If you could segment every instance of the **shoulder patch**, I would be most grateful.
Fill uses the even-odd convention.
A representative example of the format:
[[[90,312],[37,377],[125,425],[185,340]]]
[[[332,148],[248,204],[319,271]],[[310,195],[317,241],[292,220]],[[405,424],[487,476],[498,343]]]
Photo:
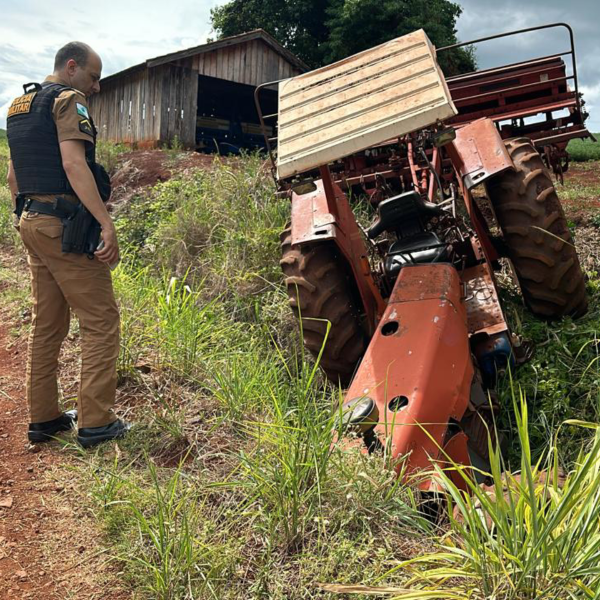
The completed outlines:
[[[83,119],[79,121],[79,127],[80,131],[84,133],[93,137],[93,129],[91,123],[89,119]]]
[[[14,100],[9,108],[7,118],[19,114],[29,113],[31,109],[31,105],[35,96],[37,92],[32,92],[18,97]]]
[[[77,111],[78,114],[86,119],[89,119],[89,115],[87,107],[79,103],[76,103],[76,107]]]

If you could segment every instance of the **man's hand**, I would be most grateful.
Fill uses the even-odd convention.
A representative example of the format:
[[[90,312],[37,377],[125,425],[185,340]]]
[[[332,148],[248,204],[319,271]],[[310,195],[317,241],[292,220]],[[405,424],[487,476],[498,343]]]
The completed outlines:
[[[119,261],[119,252],[117,236],[114,224],[111,223],[111,226],[102,229],[102,241],[105,243],[102,249],[95,252],[95,256],[101,261],[110,265],[113,265]]]

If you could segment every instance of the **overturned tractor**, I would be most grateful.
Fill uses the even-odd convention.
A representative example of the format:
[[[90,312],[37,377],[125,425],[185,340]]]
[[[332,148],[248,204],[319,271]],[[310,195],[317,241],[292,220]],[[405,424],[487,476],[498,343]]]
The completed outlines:
[[[282,234],[282,264],[291,306],[301,323],[305,346],[316,356],[329,379],[347,389],[343,409],[344,423],[362,439],[365,453],[385,446],[392,457],[404,457],[406,475],[428,470],[433,460],[487,469],[489,431],[496,405],[491,400],[498,373],[526,358],[525,352],[507,325],[497,293],[495,275],[502,257],[511,261],[527,307],[541,318],[577,317],[586,311],[585,281],[549,169],[561,177],[568,166],[565,144],[574,137],[588,137],[575,74],[570,76],[560,55],[445,79],[436,62],[436,52],[424,32],[420,30],[333,64],[279,83],[279,112],[260,119],[278,118],[277,156],[272,158],[280,191],[291,198],[291,224]],[[369,227],[359,225],[348,197],[357,193],[367,196],[377,215]],[[430,490],[436,483],[424,477],[420,487]],[[566,111],[567,117],[553,118],[553,111]],[[546,118],[528,122],[541,112]]]

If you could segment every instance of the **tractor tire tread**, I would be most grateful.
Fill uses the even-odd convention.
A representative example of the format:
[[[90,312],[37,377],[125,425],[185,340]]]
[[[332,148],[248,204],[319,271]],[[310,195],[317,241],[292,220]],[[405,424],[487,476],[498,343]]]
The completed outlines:
[[[583,315],[587,309],[584,277],[563,210],[550,175],[533,143],[528,138],[517,138],[504,142],[515,166],[515,171],[506,171],[493,178],[485,185],[508,249],[508,256],[513,264],[527,306],[536,315],[550,319],[570,315],[574,317]]]
[[[328,379],[337,385],[347,386],[366,350],[368,341],[362,327],[356,298],[351,286],[351,282],[334,246],[325,242],[299,246],[292,245],[291,226],[281,233],[282,257],[280,263],[284,276],[290,305],[300,325],[305,346],[316,359],[322,350],[320,365]]]

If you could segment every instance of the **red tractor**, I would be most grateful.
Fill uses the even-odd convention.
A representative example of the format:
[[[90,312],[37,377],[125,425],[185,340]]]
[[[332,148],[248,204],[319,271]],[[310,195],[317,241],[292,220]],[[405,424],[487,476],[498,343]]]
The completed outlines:
[[[524,352],[508,327],[498,297],[495,276],[502,257],[510,260],[528,309],[544,319],[583,315],[587,306],[584,277],[549,170],[560,176],[569,167],[565,148],[569,139],[588,136],[575,71],[569,77],[561,54],[446,79],[436,63],[436,52],[422,29],[326,67],[280,82],[278,115],[261,115],[261,121],[278,118],[277,159],[272,157],[280,192],[291,198],[291,224],[282,234],[282,266],[292,309],[300,321],[304,343],[315,356],[321,354],[320,365],[330,381],[347,389],[342,409],[344,424],[361,438],[365,452],[384,447],[393,458],[403,457],[405,476],[429,469],[432,461],[453,462],[486,470],[488,454],[488,431],[495,407],[490,398],[499,372],[517,364]],[[367,228],[358,223],[348,198],[358,193],[367,196],[377,216]],[[424,477],[419,485],[425,490],[435,488],[435,481]],[[567,27],[571,37],[570,55],[575,66],[572,32],[566,24],[541,27]]]

